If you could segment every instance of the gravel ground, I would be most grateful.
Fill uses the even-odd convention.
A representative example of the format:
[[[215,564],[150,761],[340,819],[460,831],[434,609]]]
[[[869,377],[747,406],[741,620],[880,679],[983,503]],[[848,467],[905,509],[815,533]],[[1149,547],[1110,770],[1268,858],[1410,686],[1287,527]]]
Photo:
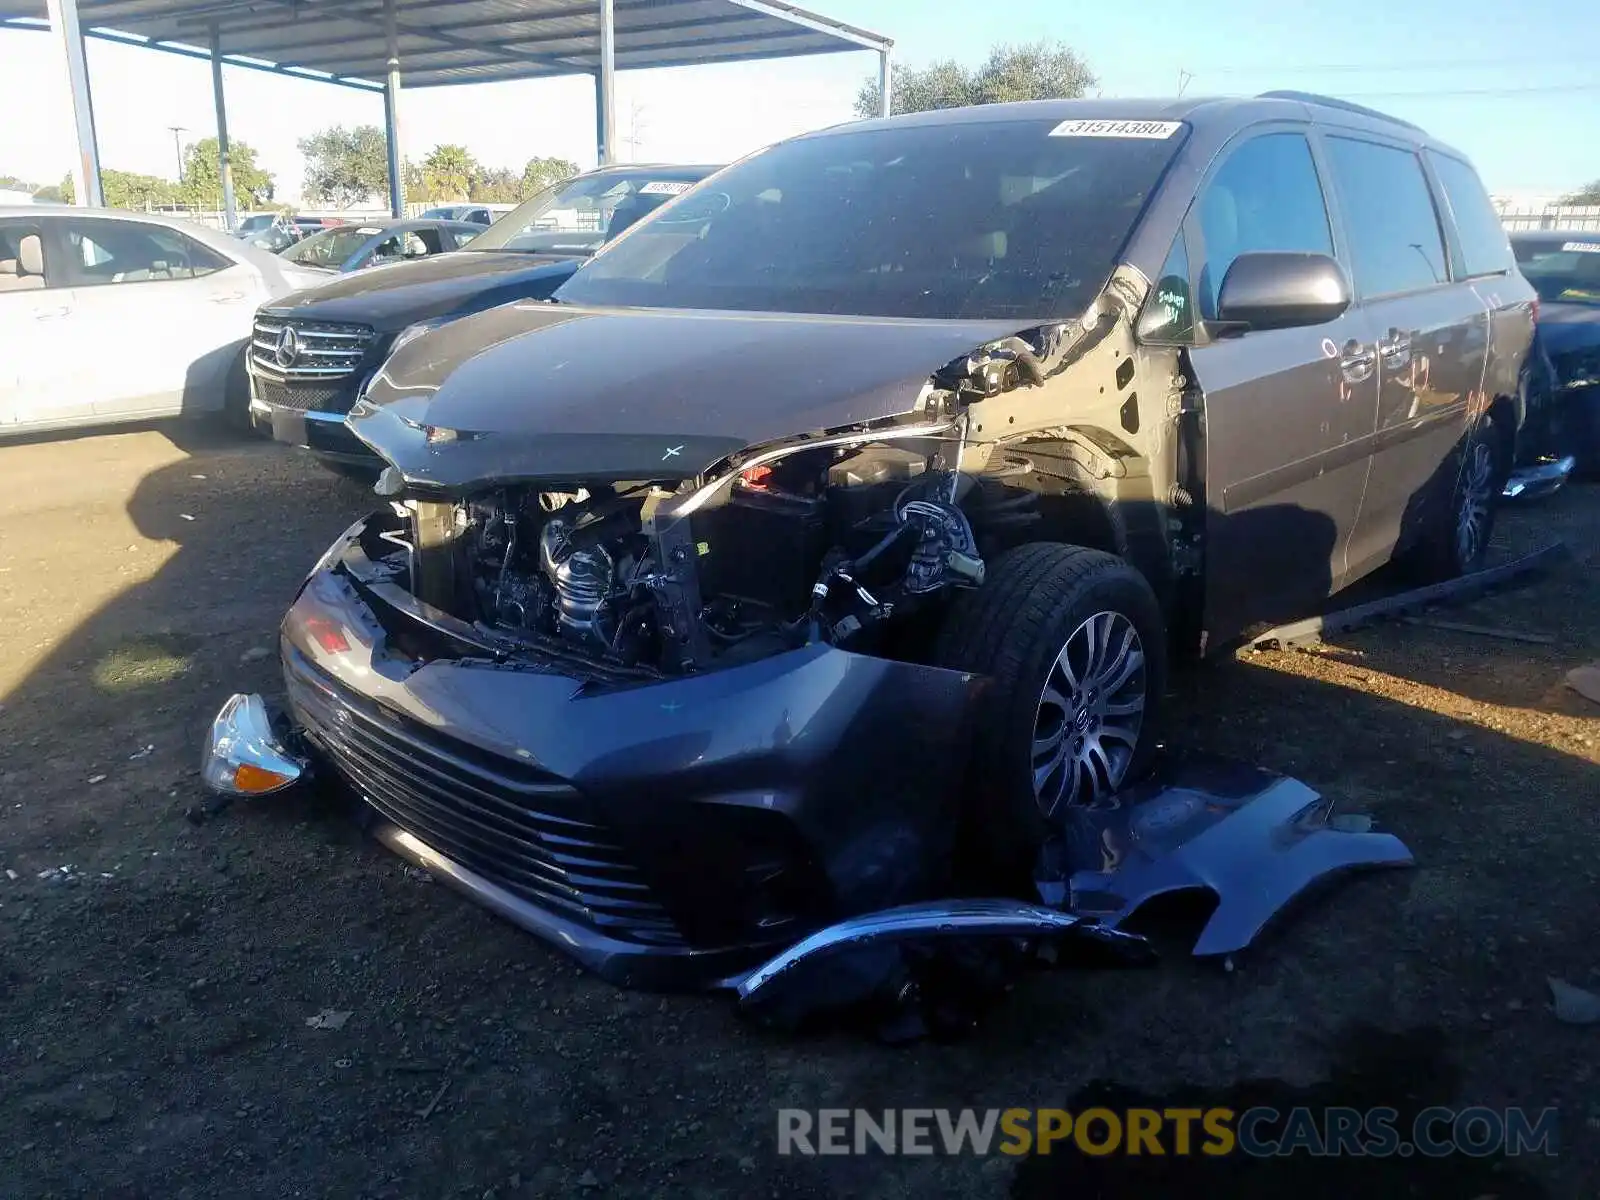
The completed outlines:
[[[1547,975],[1600,989],[1594,913],[1600,893],[1600,709],[1560,686],[1566,669],[1600,658],[1600,514],[1596,488],[1575,488],[1503,521],[1502,554],[1564,536],[1575,560],[1532,586],[1479,602],[1448,617],[1550,636],[1549,644],[1502,641],[1429,627],[1389,626],[1342,636],[1319,652],[1243,654],[1176,679],[1172,736],[1288,771],[1403,834],[1420,869],[1354,880],[1302,912],[1229,975],[1173,956],[1153,971],[1036,974],[966,1043],[891,1050],[843,1034],[785,1040],[743,1026],[724,999],[631,995],[581,975],[553,952],[390,858],[309,799],[238,809],[196,827],[183,814],[200,796],[194,761],[208,719],[231,690],[279,691],[272,650],[276,621],[313,557],[369,502],[363,491],[278,448],[179,427],[0,447],[0,938],[0,1196],[317,1197],[1142,1195],[1503,1197],[1591,1195],[1600,1170],[1600,1029],[1560,1025],[1548,1009]],[[775,1155],[776,1108],[1184,1104],[1559,1106],[1561,1153],[1549,1158],[1224,1162],[1169,1158],[801,1159]],[[341,1028],[308,1028],[308,1016],[349,1012]]]

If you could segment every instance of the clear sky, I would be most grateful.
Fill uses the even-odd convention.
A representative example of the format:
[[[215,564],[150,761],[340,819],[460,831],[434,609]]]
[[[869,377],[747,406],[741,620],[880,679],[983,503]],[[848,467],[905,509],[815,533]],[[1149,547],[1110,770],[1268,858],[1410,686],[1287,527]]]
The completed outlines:
[[[801,4],[894,38],[897,58],[911,66],[949,57],[975,65],[995,41],[1063,40],[1088,59],[1106,96],[1170,95],[1188,71],[1187,94],[1244,94],[1285,86],[1345,96],[1415,121],[1474,157],[1493,192],[1525,194],[1559,193],[1600,176],[1600,5],[1587,0],[1233,0],[1223,3],[1073,4],[1046,0],[800,0]],[[856,88],[877,67],[874,54],[860,52],[788,61],[623,73],[618,76],[618,130],[624,158],[720,162],[799,131],[849,119]],[[594,159],[593,84],[584,77],[402,93],[402,135],[407,157],[420,158],[437,142],[462,142],[486,165],[517,167],[534,155],[560,155],[590,166]],[[171,125],[186,126],[185,141],[214,134],[209,67],[203,62],[91,40],[89,62],[104,166],[171,177],[176,169]],[[286,198],[299,193],[298,137],[332,123],[382,123],[381,97],[229,67],[225,72],[231,133],[255,147]],[[65,176],[74,153],[64,74],[44,33],[0,32],[0,171],[43,183]]]

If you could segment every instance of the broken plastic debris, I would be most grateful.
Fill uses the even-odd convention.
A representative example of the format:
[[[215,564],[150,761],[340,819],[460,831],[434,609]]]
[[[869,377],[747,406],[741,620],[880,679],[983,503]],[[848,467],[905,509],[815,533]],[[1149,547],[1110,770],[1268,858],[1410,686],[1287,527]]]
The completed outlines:
[[[1552,996],[1552,1006],[1557,1019],[1567,1024],[1584,1025],[1600,1023],[1600,996],[1551,976],[1548,981]]]
[[[311,1017],[307,1018],[305,1024],[309,1027],[318,1029],[335,1030],[340,1030],[354,1013],[349,1010],[330,1010],[326,1009]]]
[[[1600,661],[1576,668],[1567,673],[1565,680],[1566,686],[1593,702],[1600,703]]]
[[[187,521],[194,521],[195,517],[186,513],[179,513],[180,519]]]
[[[15,881],[20,877],[15,870],[7,868],[5,873],[8,879],[8,880]]]
[[[155,748],[153,744],[146,744],[143,748],[129,756],[129,761],[135,761],[146,757],[152,753]]]
[[[198,480],[206,480],[208,477],[204,474],[192,474],[191,478]]]
[[[106,780],[107,776],[104,774],[97,774],[89,777],[87,782],[92,785],[98,784]]]

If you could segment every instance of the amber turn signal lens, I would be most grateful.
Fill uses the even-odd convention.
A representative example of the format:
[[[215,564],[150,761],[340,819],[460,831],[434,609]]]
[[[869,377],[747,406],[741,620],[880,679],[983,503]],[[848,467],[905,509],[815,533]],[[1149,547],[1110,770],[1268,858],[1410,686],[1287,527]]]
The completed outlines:
[[[243,763],[236,768],[233,783],[240,793],[258,793],[276,790],[293,781],[292,777],[248,763]]]

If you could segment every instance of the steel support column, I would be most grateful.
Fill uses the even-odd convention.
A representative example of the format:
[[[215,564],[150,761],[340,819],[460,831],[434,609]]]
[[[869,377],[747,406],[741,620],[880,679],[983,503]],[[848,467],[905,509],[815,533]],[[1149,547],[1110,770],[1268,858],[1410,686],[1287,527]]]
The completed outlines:
[[[384,10],[387,42],[387,75],[385,83],[385,125],[391,214],[396,218],[403,218],[405,209],[405,199],[398,111],[398,99],[401,83],[397,25],[394,0],[385,0]]]
[[[222,56],[220,36],[217,26],[213,23],[210,43],[212,76],[219,158],[219,174],[221,182],[224,228],[231,232],[237,225],[236,199],[231,165],[230,142],[228,131],[222,70]]]
[[[615,161],[615,29],[613,0],[599,0],[600,18],[600,46],[599,67],[595,74],[596,108],[597,163],[603,166]]]
[[[892,73],[891,50],[887,46],[879,52],[880,58],[880,71],[879,75],[880,89],[880,116],[887,117],[892,114]]]
[[[78,153],[72,173],[75,201],[78,205],[102,206],[104,201],[84,41],[80,27],[76,0],[46,0],[47,14],[52,31],[61,47],[67,71],[76,130]]]

